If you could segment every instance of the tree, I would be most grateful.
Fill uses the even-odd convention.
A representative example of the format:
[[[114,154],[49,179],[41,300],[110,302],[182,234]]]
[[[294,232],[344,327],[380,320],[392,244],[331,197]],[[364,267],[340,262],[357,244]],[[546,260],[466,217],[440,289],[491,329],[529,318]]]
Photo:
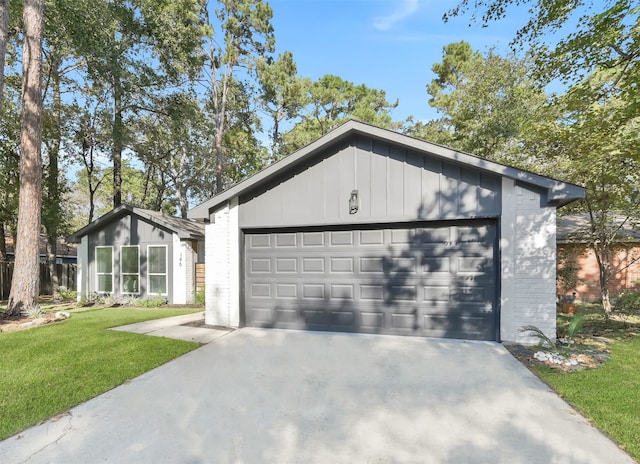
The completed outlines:
[[[392,128],[396,126],[392,121],[391,112],[397,106],[399,102],[389,103],[386,99],[386,93],[382,90],[372,89],[363,84],[359,85],[346,81],[335,75],[325,75],[317,81],[307,83],[307,104],[302,113],[301,120],[289,131],[283,137],[283,149],[285,154],[291,153],[327,133],[350,118],[386,128]]]
[[[90,92],[109,92],[111,103],[111,156],[113,164],[113,205],[118,206],[122,200],[122,155],[128,141],[127,116],[137,112],[141,112],[150,91],[160,92],[169,84],[177,84],[184,73],[193,74],[201,62],[198,56],[202,39],[205,33],[202,17],[204,6],[203,0],[112,0],[108,1],[80,0],[58,0],[56,4],[71,39],[71,46],[74,52],[86,66],[86,76],[93,86]]]
[[[4,81],[5,59],[9,35],[10,4],[10,0],[0,0],[0,114],[2,114],[4,94]]]
[[[15,265],[7,311],[9,316],[16,316],[22,312],[38,307],[39,287],[39,236],[41,220],[40,214],[42,199],[41,147],[42,133],[42,52],[44,0],[25,0],[23,16],[24,28],[23,51],[22,108],[23,118],[22,123],[20,173],[20,187],[17,241],[15,251]]]
[[[462,14],[472,5],[480,14],[482,25],[505,18],[511,5],[528,4],[530,20],[516,33],[513,43],[520,46],[529,45],[535,58],[535,73],[545,84],[558,78],[569,87],[566,93],[558,98],[550,108],[561,116],[556,123],[544,123],[538,129],[538,141],[530,144],[539,154],[544,154],[554,172],[587,187],[587,198],[582,207],[589,213],[592,246],[599,265],[602,302],[606,315],[612,310],[608,286],[611,270],[611,250],[619,236],[620,226],[639,216],[637,208],[638,126],[640,115],[640,90],[637,84],[640,80],[640,8],[636,2],[629,0],[577,0],[570,2],[563,0],[462,0],[444,19]],[[553,34],[561,37],[555,43],[547,44]],[[568,35],[562,34],[565,28],[572,31]],[[624,219],[618,220],[621,211]]]
[[[521,146],[531,124],[544,116],[544,107],[548,98],[529,77],[527,62],[512,56],[503,58],[491,50],[484,55],[472,49],[469,43],[462,41],[444,46],[442,62],[434,64],[432,69],[436,77],[427,86],[427,91],[430,96],[429,104],[443,114],[439,120],[411,130],[421,137],[440,143],[493,160],[526,167],[527,160]]]
[[[258,62],[258,70],[261,92],[259,98],[261,108],[267,113],[271,121],[271,161],[280,159],[279,150],[281,142],[281,122],[297,118],[305,105],[306,97],[306,89],[308,85],[308,79],[304,79],[297,76],[297,69],[291,52],[286,52],[278,56],[277,60],[270,64],[266,59]]]
[[[538,128],[538,143],[528,150],[536,151],[539,157],[550,160],[549,166],[555,175],[567,180],[585,185],[587,192],[585,201],[574,209],[586,211],[589,218],[588,245],[593,251],[598,265],[601,297],[606,316],[612,311],[609,290],[609,284],[613,274],[612,262],[618,243],[626,241],[624,230],[637,224],[640,217],[637,202],[640,197],[640,160],[638,156],[640,149],[640,138],[638,134],[639,118],[621,122],[617,115],[624,102],[612,97],[593,104],[593,97],[583,93],[589,88],[599,93],[602,79],[609,79],[606,73],[592,75],[579,85],[581,92],[570,92],[558,99],[552,109],[560,113],[556,124],[546,124]]]
[[[226,156],[224,142],[230,123],[229,103],[235,88],[236,93],[245,92],[246,86],[236,76],[240,69],[249,74],[256,71],[256,61],[274,51],[275,42],[271,20],[273,14],[270,6],[261,0],[220,0],[220,7],[214,11],[223,33],[223,39],[219,45],[215,38],[212,19],[208,12],[206,18],[210,28],[210,33],[206,52],[208,80],[205,84],[207,89],[208,103],[207,108],[210,113],[210,119],[212,127],[212,155],[216,158],[215,178],[215,193],[221,192],[225,185],[225,172]]]
[[[138,121],[135,141],[132,146],[139,160],[143,162],[150,181],[152,173],[163,180],[162,185],[171,187],[174,196],[173,200],[180,211],[182,217],[186,219],[189,206],[189,200],[195,192],[202,188],[200,184],[209,183],[215,173],[213,164],[208,154],[206,127],[203,114],[196,97],[188,92],[180,92],[157,98],[152,112]]]
[[[478,12],[473,14],[471,20],[481,22],[483,26],[507,17],[510,7],[524,4],[528,6],[528,22],[519,29],[512,43],[523,47],[526,43],[535,54],[538,77],[548,83],[558,78],[568,85],[574,85],[593,73],[604,69],[612,71],[612,79],[593,92],[593,97],[597,100],[603,92],[608,93],[610,83],[615,83],[623,103],[618,110],[620,117],[632,119],[640,113],[640,90],[637,84],[640,80],[640,8],[635,0],[523,0],[461,0],[458,5],[444,15],[445,21],[453,17],[462,15],[471,9]],[[560,38],[549,45],[551,35]]]

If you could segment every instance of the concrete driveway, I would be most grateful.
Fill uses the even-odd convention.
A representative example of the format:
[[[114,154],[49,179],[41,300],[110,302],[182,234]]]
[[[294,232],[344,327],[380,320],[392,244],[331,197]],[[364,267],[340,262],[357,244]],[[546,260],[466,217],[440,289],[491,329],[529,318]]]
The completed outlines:
[[[634,462],[523,367],[499,343],[251,329],[242,328],[77,407],[55,419],[0,442],[1,463],[312,463],[604,463],[630,463]]]

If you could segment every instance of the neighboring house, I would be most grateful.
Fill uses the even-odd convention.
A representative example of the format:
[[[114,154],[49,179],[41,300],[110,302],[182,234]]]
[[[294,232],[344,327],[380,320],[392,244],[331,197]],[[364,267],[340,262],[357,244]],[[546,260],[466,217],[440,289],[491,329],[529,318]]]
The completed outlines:
[[[558,273],[557,292],[561,295],[571,295],[574,291],[578,300],[585,302],[599,302],[601,298],[598,264],[593,249],[589,246],[590,238],[590,221],[587,213],[557,217]],[[629,290],[636,291],[640,290],[640,230],[634,228],[624,215],[615,216],[616,223],[615,227],[619,229],[619,239],[616,245],[611,262],[612,275],[609,284],[609,292],[612,297]]]
[[[314,142],[189,211],[189,218],[206,220],[206,319],[207,324],[374,333],[506,341],[533,342],[520,328],[533,324],[555,339],[556,208],[585,196],[582,188],[351,120]]]
[[[195,293],[195,264],[204,260],[204,225],[200,222],[168,216],[158,212],[125,205],[121,205],[68,237],[68,241],[78,243],[78,299],[93,293],[106,294],[119,298],[125,296],[144,298],[159,296],[166,297],[170,304],[193,304]]]
[[[77,252],[75,244],[68,243],[64,240],[60,239],[57,243],[56,258],[56,264],[76,264],[77,260]],[[39,249],[40,263],[47,263],[47,239],[45,235],[41,235],[39,239]],[[15,258],[13,238],[10,234],[5,234],[5,242],[7,250],[7,257],[9,262],[13,262]]]

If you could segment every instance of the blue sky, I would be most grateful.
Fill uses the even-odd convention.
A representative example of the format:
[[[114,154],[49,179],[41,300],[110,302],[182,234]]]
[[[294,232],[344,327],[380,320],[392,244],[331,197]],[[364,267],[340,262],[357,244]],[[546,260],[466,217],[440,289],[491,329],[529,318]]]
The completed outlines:
[[[277,53],[291,51],[298,67],[298,75],[315,79],[327,74],[333,74],[351,82],[386,91],[388,101],[399,99],[399,106],[393,113],[394,120],[403,120],[412,115],[418,120],[427,120],[437,117],[437,113],[429,106],[425,87],[434,77],[430,66],[442,60],[442,48],[449,43],[466,39],[476,50],[485,51],[494,46],[502,54],[506,54],[515,32],[528,18],[515,10],[506,19],[483,28],[478,24],[469,25],[469,17],[456,18],[444,24],[442,15],[458,2],[454,0],[267,0],[272,7]]]

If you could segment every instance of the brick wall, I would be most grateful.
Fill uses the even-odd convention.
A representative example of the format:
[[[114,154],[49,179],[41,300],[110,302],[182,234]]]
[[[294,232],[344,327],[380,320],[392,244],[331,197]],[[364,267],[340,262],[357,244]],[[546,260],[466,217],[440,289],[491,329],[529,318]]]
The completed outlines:
[[[599,302],[601,298],[600,294],[599,271],[598,265],[593,251],[585,247],[574,244],[562,244],[558,246],[559,261],[558,268],[562,268],[569,260],[577,269],[575,273],[576,285],[570,288],[562,281],[557,282],[557,294],[571,294],[576,291],[578,301],[589,302]],[[610,295],[613,297],[625,291],[640,291],[640,247],[636,246],[620,247],[614,255],[612,261],[612,275],[609,286]]]
[[[555,339],[556,333],[556,227],[555,223],[556,211],[554,207],[542,207],[541,194],[516,186],[516,216],[515,239],[516,248],[515,265],[515,325],[518,329],[515,340],[519,343],[534,343],[538,340],[519,331],[522,326],[533,325],[539,328],[551,339]]]
[[[238,247],[239,233],[237,214],[238,210],[237,201],[213,213],[212,222],[205,226],[205,253],[206,257],[205,286],[205,322],[210,325],[239,326],[239,251]]]

